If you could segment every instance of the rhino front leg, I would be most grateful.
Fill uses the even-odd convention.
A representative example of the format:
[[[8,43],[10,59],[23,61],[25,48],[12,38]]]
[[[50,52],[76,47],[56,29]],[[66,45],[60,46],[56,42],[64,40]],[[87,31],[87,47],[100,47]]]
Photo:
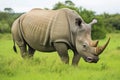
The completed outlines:
[[[68,48],[67,45],[64,43],[54,43],[54,46],[60,57],[62,61],[66,64],[70,63],[69,62],[68,50],[67,52]]]
[[[72,65],[77,66],[81,57],[79,54],[74,51],[74,55],[72,61]]]

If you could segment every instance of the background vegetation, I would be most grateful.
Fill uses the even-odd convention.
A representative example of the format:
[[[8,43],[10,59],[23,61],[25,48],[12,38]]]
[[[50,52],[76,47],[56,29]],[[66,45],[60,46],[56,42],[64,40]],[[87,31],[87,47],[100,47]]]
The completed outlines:
[[[60,2],[56,3],[53,7],[53,11],[54,10],[62,8],[69,8],[76,11],[85,21],[86,22],[88,23],[92,21],[93,17],[94,18],[98,19],[98,23],[94,25],[94,27],[92,29],[92,38],[95,39],[97,38],[102,39],[106,37],[106,33],[116,32],[116,30],[120,30],[120,14],[113,14],[105,13],[97,15],[94,11],[88,10],[82,7],[79,7],[75,6],[75,5],[72,1],[68,0],[64,1],[66,2]],[[0,33],[10,33],[10,29],[13,22],[13,21],[18,17],[23,13],[14,13],[14,10],[11,8],[5,8],[3,12],[0,12]],[[47,9],[49,8],[44,8]]]
[[[11,8],[5,8],[4,11],[0,11],[0,80],[119,80],[120,78],[119,74],[120,74],[120,48],[120,14],[111,14],[107,13],[99,14],[99,15],[94,12],[95,11],[88,10],[82,7],[77,7],[72,1],[68,0],[64,1],[66,2],[59,2],[55,4],[53,8],[54,10],[62,8],[69,8],[74,10],[80,14],[84,20],[88,23],[92,21],[93,17],[94,18],[98,19],[98,23],[93,26],[92,33],[92,38],[95,39],[102,39],[100,43],[100,45],[104,44],[105,41],[107,37],[111,37],[111,40],[109,45],[107,48],[100,57],[100,61],[96,64],[92,64],[84,62],[84,61],[82,58],[77,68],[73,66],[63,64],[60,59],[56,52],[52,53],[41,54],[43,53],[41,52],[36,52],[34,58],[32,59],[27,60],[23,60],[20,55],[20,53],[16,54],[13,52],[12,47],[13,44],[12,39],[10,32],[11,26],[14,20],[22,14],[24,13],[15,13],[13,9]],[[71,64],[71,59],[73,55],[72,51],[70,50],[69,49],[70,62]],[[44,8],[47,9],[49,8]]]

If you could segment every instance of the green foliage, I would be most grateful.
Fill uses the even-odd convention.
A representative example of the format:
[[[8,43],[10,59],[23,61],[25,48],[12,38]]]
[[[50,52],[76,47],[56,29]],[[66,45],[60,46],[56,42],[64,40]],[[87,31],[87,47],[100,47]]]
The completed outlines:
[[[115,15],[110,15],[110,17],[106,19],[106,21],[109,25],[113,26],[115,29],[120,30],[120,15],[118,14],[113,14]],[[108,21],[109,22],[107,22],[107,21]]]
[[[84,8],[81,7],[77,9],[79,10],[76,12],[78,12],[81,17],[82,15],[82,17],[85,21],[86,22],[88,23],[92,21],[93,18],[94,20],[95,16],[95,12],[90,10],[88,10]]]
[[[7,25],[6,21],[2,20],[0,24],[0,33],[2,33],[6,32],[6,33],[10,32],[10,28],[8,24]]]
[[[56,3],[53,8],[53,10],[55,10],[63,8],[74,8],[75,10],[74,6],[75,8],[75,4],[70,0],[66,0],[64,3],[60,2]]]
[[[92,31],[92,38],[93,40],[100,39],[104,39],[106,36],[106,32],[104,28],[105,27],[99,26],[101,27],[95,26],[94,27]]]
[[[81,7],[77,7],[71,0],[67,0],[64,2],[60,2],[56,3],[53,7],[53,11],[54,10],[62,8],[69,8],[76,11],[83,19],[86,23],[90,23],[92,20],[92,19],[96,18],[98,21],[98,23],[93,26],[92,31],[92,38],[95,39],[100,39],[105,38],[107,33],[116,32],[118,31],[116,30],[120,30],[120,14],[111,14],[105,13],[98,15],[96,15],[94,11],[88,10],[80,6]],[[4,12],[0,12],[0,33],[9,33],[10,31],[10,29],[14,20],[22,14],[23,13],[14,13],[14,10],[11,8],[6,8],[5,7]],[[47,7],[46,9],[48,9]]]
[[[120,63],[120,53],[119,55],[120,49],[117,48],[120,47],[118,44],[120,44],[120,33],[108,34],[107,37],[111,35],[111,39],[110,43],[103,53],[104,54],[101,54],[99,62],[96,64],[87,63],[82,59],[81,59],[79,64],[78,67],[75,67],[70,65],[66,65],[62,63],[59,57],[56,52],[50,53],[48,53],[36,52],[33,59],[29,59],[23,60],[20,56],[20,50],[18,54],[16,54],[12,49],[12,47],[13,43],[11,39],[11,34],[0,34],[0,80],[39,80],[80,80],[78,79],[85,80],[119,80],[120,78],[119,73],[120,75],[120,67],[119,69]],[[70,60],[70,62],[73,55],[72,51],[69,51]],[[99,44],[101,45],[105,43],[106,39],[106,37],[103,41],[102,39]]]
[[[103,20],[104,19],[98,16],[94,17],[98,20],[98,23],[93,26],[92,29],[92,38],[95,39],[104,39],[106,36],[107,31],[108,32],[106,28],[104,23],[106,22]]]
[[[80,7],[76,7],[72,1],[68,0],[68,3],[66,3],[66,0],[64,3],[60,2],[56,3],[54,7],[53,8],[54,10],[62,8],[69,8],[76,11],[81,17],[82,15],[83,20],[85,20],[85,22],[89,23],[93,20],[92,19],[96,18],[95,12],[90,10],[88,10],[84,8]],[[102,39],[106,37],[106,30],[103,29],[105,29],[103,24],[101,23],[104,23],[101,18],[100,21],[98,17],[99,23],[98,22],[97,26],[95,26],[92,30],[92,38],[95,39]]]
[[[6,11],[8,12],[0,12],[0,33],[10,33],[10,30],[12,29],[10,29],[14,20],[20,15],[22,14],[20,13],[13,13]],[[10,10],[11,12],[11,9]]]
[[[120,14],[111,14],[111,15],[107,13],[103,13],[105,14],[97,15],[98,19],[102,20],[102,23],[101,23],[105,28],[107,31],[107,32],[111,32],[109,33],[114,32],[117,30],[120,30]]]

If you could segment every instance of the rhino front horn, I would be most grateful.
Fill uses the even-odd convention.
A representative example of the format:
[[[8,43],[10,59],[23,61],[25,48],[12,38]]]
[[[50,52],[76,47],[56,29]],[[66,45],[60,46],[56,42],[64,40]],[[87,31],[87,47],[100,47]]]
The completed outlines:
[[[96,50],[96,54],[99,55],[102,53],[107,46],[110,40],[110,37],[104,46],[97,47]]]

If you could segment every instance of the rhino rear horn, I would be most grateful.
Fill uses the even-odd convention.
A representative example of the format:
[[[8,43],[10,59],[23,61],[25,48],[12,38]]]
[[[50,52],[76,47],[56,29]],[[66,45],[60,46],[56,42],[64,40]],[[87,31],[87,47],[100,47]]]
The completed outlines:
[[[97,46],[99,42],[97,39],[95,42],[94,40],[91,44],[92,47],[97,47]]]
[[[99,55],[103,52],[109,43],[110,39],[111,38],[109,38],[105,45],[98,47],[96,47],[96,54]]]

